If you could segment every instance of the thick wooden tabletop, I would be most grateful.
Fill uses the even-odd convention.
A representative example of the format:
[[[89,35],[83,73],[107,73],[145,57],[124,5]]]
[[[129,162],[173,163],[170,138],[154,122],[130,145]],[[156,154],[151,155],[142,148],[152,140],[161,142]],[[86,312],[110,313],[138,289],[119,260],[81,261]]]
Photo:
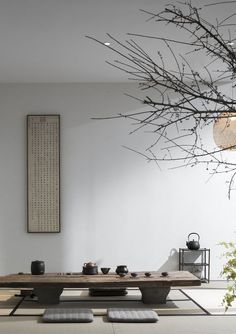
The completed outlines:
[[[12,274],[4,276],[0,276],[0,287],[23,288],[25,287],[30,288],[41,286],[51,286],[56,285],[65,288],[81,288],[112,287],[154,287],[187,286],[197,286],[201,284],[200,280],[194,275],[187,271],[177,271],[173,272],[168,272],[168,276],[163,277],[160,272],[151,272],[151,277],[146,277],[143,272],[137,272],[138,276],[133,278],[129,273],[124,278],[114,273],[93,275],[84,275],[81,273],[49,273],[42,275],[20,274]]]

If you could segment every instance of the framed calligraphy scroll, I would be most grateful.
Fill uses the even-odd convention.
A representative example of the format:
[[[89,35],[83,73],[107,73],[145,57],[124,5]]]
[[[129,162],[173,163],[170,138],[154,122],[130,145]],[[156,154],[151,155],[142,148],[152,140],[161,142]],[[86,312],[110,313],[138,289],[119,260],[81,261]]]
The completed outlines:
[[[27,118],[27,212],[28,210],[27,219],[27,231],[30,233],[60,233],[60,115],[28,115]]]

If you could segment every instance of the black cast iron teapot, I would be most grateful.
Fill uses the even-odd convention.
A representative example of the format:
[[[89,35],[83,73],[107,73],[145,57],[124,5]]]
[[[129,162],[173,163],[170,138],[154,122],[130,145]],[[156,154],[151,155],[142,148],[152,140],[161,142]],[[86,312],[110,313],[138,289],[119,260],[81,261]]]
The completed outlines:
[[[189,234],[188,237],[188,241],[186,243],[186,247],[187,245],[188,249],[193,250],[198,250],[200,247],[200,242],[199,244],[200,237],[198,233],[194,232],[193,232]],[[196,235],[198,239],[199,240],[195,240],[194,237],[190,242],[190,236],[192,235]]]

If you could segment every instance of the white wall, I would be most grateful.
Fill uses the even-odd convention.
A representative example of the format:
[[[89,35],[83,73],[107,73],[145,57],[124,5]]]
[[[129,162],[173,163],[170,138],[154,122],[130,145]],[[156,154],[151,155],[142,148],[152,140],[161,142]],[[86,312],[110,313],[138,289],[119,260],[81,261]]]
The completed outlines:
[[[149,164],[142,158],[136,154],[124,149],[121,145],[143,147],[146,138],[140,133],[129,136],[130,125],[125,120],[109,121],[96,121],[89,119],[93,116],[101,116],[119,113],[133,112],[141,107],[138,103],[122,94],[133,90],[131,84],[9,84],[0,86],[0,273],[4,274],[12,272],[29,271],[31,261],[37,259],[45,260],[47,271],[80,271],[83,263],[90,260],[95,261],[101,266],[111,266],[114,270],[117,264],[127,264],[130,270],[177,269],[178,260],[176,251],[180,247],[184,247],[188,233],[195,231],[201,235],[201,246],[211,248],[211,270],[212,278],[218,278],[223,263],[221,258],[222,248],[216,244],[223,240],[229,241],[235,239],[235,207],[236,195],[229,201],[227,197],[227,187],[224,176],[218,176],[206,183],[208,176],[201,167],[185,169],[159,171],[155,164]],[[62,230],[60,234],[27,234],[26,229],[26,114],[55,113],[61,115],[61,216]]]

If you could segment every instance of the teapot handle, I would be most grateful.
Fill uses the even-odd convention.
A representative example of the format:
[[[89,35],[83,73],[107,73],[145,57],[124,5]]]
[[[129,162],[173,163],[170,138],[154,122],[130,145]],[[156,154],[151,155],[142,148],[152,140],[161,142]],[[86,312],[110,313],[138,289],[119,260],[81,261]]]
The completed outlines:
[[[190,235],[194,235],[194,234],[198,236],[198,243],[200,239],[200,238],[199,234],[195,232],[191,232],[188,236],[188,241],[190,236]]]

